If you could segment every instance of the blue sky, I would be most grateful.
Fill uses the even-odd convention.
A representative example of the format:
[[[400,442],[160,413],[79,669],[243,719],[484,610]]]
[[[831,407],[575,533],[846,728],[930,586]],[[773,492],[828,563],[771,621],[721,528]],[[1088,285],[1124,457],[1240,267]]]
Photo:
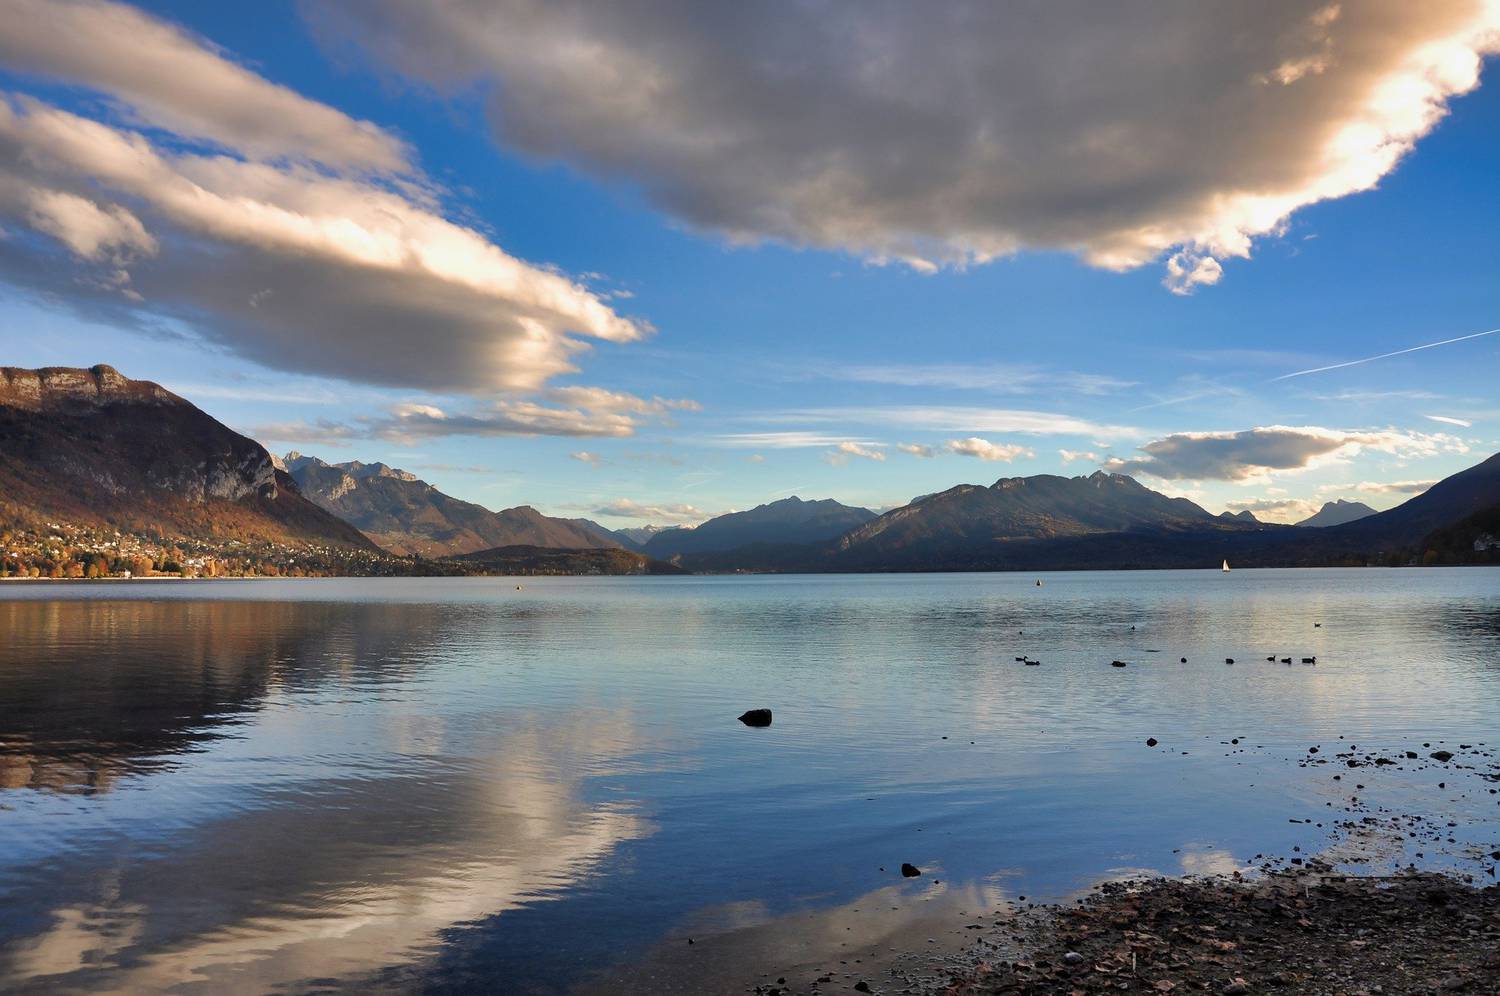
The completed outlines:
[[[616,526],[688,521],[795,493],[882,508],[962,482],[1112,468],[1206,505],[1292,520],[1336,496],[1384,507],[1500,449],[1500,334],[1332,370],[1287,374],[1500,328],[1500,92],[1446,65],[1424,71],[1451,90],[1424,99],[1432,120],[1411,126],[1392,111],[1380,148],[1402,152],[1358,191],[1319,156],[1341,115],[1412,52],[1367,54],[1361,31],[1432,47],[1431,31],[1496,71],[1473,12],[1415,25],[1367,24],[1315,4],[1265,10],[1267,38],[1305,23],[1314,55],[1270,65],[1286,82],[1211,77],[1212,52],[1176,57],[1173,73],[1203,73],[1203,101],[1222,91],[1225,107],[1267,102],[1229,130],[1255,132],[1254,150],[1226,160],[1189,103],[1110,107],[1135,138],[1103,144],[1098,172],[1059,154],[1099,121],[1040,132],[1028,105],[984,121],[990,102],[903,117],[883,108],[874,129],[802,128],[773,97],[846,115],[871,101],[850,88],[871,61],[857,49],[753,100],[743,95],[751,69],[727,63],[723,93],[698,77],[715,59],[670,61],[605,16],[535,23],[505,9],[472,24],[462,4],[438,4],[430,16],[396,4],[271,5],[65,5],[70,37],[100,29],[89,52],[0,27],[0,82],[11,105],[0,172],[0,328],[7,366],[108,364],[166,385],[272,449],[401,465],[455,495],[498,508],[523,503]],[[249,213],[230,235],[171,197],[180,175],[104,176],[97,151],[71,161],[44,126],[50,112],[134,135],[202,187],[271,204],[287,227],[268,234]],[[430,218],[453,225],[420,273],[285,240],[342,238],[285,219],[363,210],[365,189]],[[124,17],[152,27],[141,47],[161,51],[128,78],[103,51]],[[946,154],[939,139],[995,130],[1034,156]],[[679,50],[747,30],[665,10]],[[877,40],[897,75],[935,41],[908,27]],[[1269,222],[1221,206],[1248,188],[1286,198]],[[1090,29],[1080,20],[1034,25],[1037,46],[1071,46]],[[600,65],[663,77],[643,98],[616,78],[589,79]],[[1150,156],[1154,144],[1173,148],[1127,189],[1100,179]],[[759,28],[746,46],[781,56],[793,43]],[[1327,87],[1284,106],[1263,93],[1301,86]],[[903,94],[958,85],[940,74],[908,81]],[[998,74],[981,46],[965,82]],[[1111,70],[1133,83],[1160,68],[1126,63]],[[1170,259],[1204,277],[1168,287]],[[445,293],[484,263],[483,288]],[[582,40],[596,46],[587,65],[566,62]],[[816,157],[842,165],[804,182]],[[264,171],[219,173],[216,159]],[[279,303],[273,333],[257,325]],[[1076,84],[1122,90],[1108,77]],[[804,27],[848,33],[845,22]]]

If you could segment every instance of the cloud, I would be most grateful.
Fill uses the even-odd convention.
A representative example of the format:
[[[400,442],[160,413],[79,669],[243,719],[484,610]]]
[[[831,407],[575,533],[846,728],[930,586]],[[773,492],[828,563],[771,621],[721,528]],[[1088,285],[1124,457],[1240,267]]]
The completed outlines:
[[[921,444],[909,444],[901,443],[896,445],[896,449],[907,454],[921,458],[930,459],[936,455],[936,451],[932,446]]]
[[[587,451],[577,451],[569,454],[571,459],[597,467],[604,463],[603,458],[598,454]]]
[[[446,92],[484,85],[493,124],[504,143],[540,160],[567,162],[590,174],[628,185],[687,224],[743,242],[764,239],[847,250],[878,262],[902,261],[921,271],[984,261],[1025,249],[1063,250],[1106,269],[1129,269],[1168,255],[1168,286],[1182,293],[1218,280],[1223,259],[1248,256],[1255,238],[1279,233],[1297,208],[1373,187],[1444,116],[1448,99],[1475,87],[1483,54],[1494,49],[1500,10],[1473,0],[1431,0],[1425,3],[1058,3],[1021,6],[981,2],[787,5],[774,18],[744,4],[686,5],[672,0],[602,7],[582,1],[405,4],[398,0],[339,0],[307,9],[324,36],[342,46],[358,38],[380,63]]]
[[[1140,431],[1129,427],[1104,425],[1065,414],[1021,409],[996,409],[971,406],[874,406],[798,409],[755,415],[758,420],[771,423],[786,422],[811,424],[878,425],[910,430],[917,429],[946,432],[1014,433],[1036,435],[1078,435],[1096,438],[1112,438],[1138,436]]]
[[[680,524],[695,524],[712,517],[712,514],[688,504],[670,504],[656,505],[639,503],[627,498],[619,498],[591,510],[594,515]]]
[[[370,122],[360,121],[260,77],[179,29],[127,5],[93,0],[0,0],[0,57],[8,68],[77,84],[114,96],[140,121],[191,138],[200,139],[259,158],[296,157],[338,166],[391,171],[407,170],[409,153],[402,142]]]
[[[1128,460],[1115,458],[1105,465],[1112,472],[1130,474],[1141,473],[1167,480],[1194,480],[1263,481],[1274,472],[1297,471],[1371,450],[1402,456],[1428,456],[1443,452],[1468,452],[1468,446],[1454,436],[1383,430],[1376,431],[1338,430],[1316,427],[1269,426],[1234,432],[1183,432],[1152,440],[1139,448],[1146,456]]]
[[[1091,463],[1098,463],[1102,462],[1101,457],[1097,453],[1086,451],[1074,451],[1066,449],[1061,449],[1058,451],[1064,465],[1081,460]]]
[[[1424,415],[1423,417],[1432,421],[1466,428],[1471,427],[1473,423],[1470,421],[1454,417],[1438,415]]]
[[[843,437],[806,431],[781,431],[775,432],[740,433],[724,434],[714,438],[724,445],[735,447],[781,449],[795,449],[837,446],[846,441]],[[865,445],[876,445],[867,441]]]
[[[1198,249],[1183,249],[1171,255],[1166,262],[1166,273],[1162,284],[1174,294],[1181,296],[1190,295],[1199,286],[1210,286],[1219,282],[1224,270],[1218,260]]]
[[[823,459],[828,463],[835,466],[841,466],[849,463],[851,459],[860,458],[883,463],[886,459],[886,454],[881,450],[869,445],[851,441],[842,441],[831,450],[824,454]]]
[[[914,364],[910,365],[855,365],[834,367],[826,371],[828,378],[853,382],[912,387],[931,387],[1021,394],[1044,390],[1057,390],[1086,395],[1102,395],[1134,386],[1136,382],[1105,375],[1071,371],[1056,371],[1025,364]]]
[[[404,144],[380,129],[263,79],[175,28],[130,7],[100,2],[41,3],[34,0],[0,0],[0,54],[7,66],[100,92],[107,100],[77,114],[27,94],[0,92],[0,225],[9,235],[0,254],[0,280],[88,312],[142,324],[146,315],[176,320],[249,359],[273,368],[425,390],[535,391],[556,375],[572,372],[590,340],[630,343],[650,333],[648,325],[622,316],[582,283],[510,255],[478,231],[446,218],[435,186],[410,162]]]
[[[1033,457],[1034,453],[1022,446],[1009,444],[997,444],[978,437],[951,440],[943,444],[948,451],[960,455],[974,457],[986,461],[1009,462],[1019,457]]]
[[[642,398],[628,393],[590,386],[562,386],[548,389],[545,393],[546,397],[562,404],[600,412],[609,412],[661,416],[673,411],[701,412],[702,406],[698,402],[686,399]]]
[[[637,405],[626,401],[631,396],[606,391],[607,397],[585,393],[566,395],[582,405],[565,409],[528,399],[500,400],[475,410],[452,412],[432,404],[410,402],[393,405],[384,415],[356,417],[345,423],[322,419],[314,423],[283,423],[258,427],[250,432],[255,438],[299,442],[332,442],[354,439],[378,439],[406,444],[426,439],[446,437],[513,437],[554,436],[576,438],[631,436],[653,416],[659,420],[670,407],[636,398]],[[604,404],[601,410],[587,407],[594,401]]]
[[[1332,485],[1320,490],[1337,491],[1354,491],[1367,494],[1396,494],[1413,495],[1423,493],[1438,482],[1434,480],[1407,480],[1403,481],[1379,482],[1361,482],[1351,485]]]

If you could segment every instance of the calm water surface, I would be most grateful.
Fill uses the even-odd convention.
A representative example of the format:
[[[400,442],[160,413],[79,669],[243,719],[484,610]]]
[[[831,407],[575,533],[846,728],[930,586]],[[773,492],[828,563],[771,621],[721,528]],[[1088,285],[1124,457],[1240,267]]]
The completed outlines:
[[[0,989],[258,992],[327,989],[554,991],[630,976],[630,966],[698,937],[704,978],[734,974],[702,940],[804,923],[851,932],[861,903],[882,909],[879,930],[936,898],[971,908],[1066,894],[1104,876],[1140,869],[1177,873],[1236,869],[1260,854],[1317,850],[1325,831],[1288,819],[1326,813],[1338,794],[1329,769],[1297,766],[1310,744],[1399,750],[1421,742],[1500,742],[1500,569],[1092,573],[993,575],[562,579],[454,579],[8,584],[0,595]],[[1449,816],[1456,843],[1427,849],[1419,863],[1462,863],[1466,846],[1500,839],[1494,794],[1437,788],[1433,773],[1369,769],[1367,794]],[[776,711],[771,729],[746,729],[734,717],[757,705]],[[1266,664],[1269,655],[1317,658],[1317,666]],[[927,874],[907,884],[894,872],[906,860]],[[795,928],[798,944],[845,944]]]

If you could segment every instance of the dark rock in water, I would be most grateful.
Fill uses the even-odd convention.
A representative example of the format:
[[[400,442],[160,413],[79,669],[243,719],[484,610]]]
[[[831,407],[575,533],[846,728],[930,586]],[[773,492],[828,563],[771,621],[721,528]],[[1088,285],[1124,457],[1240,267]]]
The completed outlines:
[[[1405,756],[1409,759],[1417,759],[1419,756],[1417,752],[1409,750],[1405,752]]]
[[[1235,662],[1234,658],[1228,656],[1225,660],[1225,664],[1234,664]]]
[[[755,727],[769,727],[772,723],[772,710],[762,708],[749,710],[740,716],[739,721],[748,726]]]
[[[903,863],[901,867],[901,872],[904,877],[917,877],[922,874],[920,869],[909,863]]]
[[[1181,657],[1180,659],[1180,663],[1185,663],[1187,662],[1187,658],[1185,657]]]
[[[1443,750],[1432,752],[1429,756],[1433,759],[1443,762],[1451,760],[1454,755],[1450,752]]]
[[[1158,744],[1158,740],[1153,737],[1147,739],[1146,744],[1149,747],[1154,747]]]
[[[1115,660],[1111,662],[1111,667],[1123,668],[1127,666],[1127,663],[1119,660]]]

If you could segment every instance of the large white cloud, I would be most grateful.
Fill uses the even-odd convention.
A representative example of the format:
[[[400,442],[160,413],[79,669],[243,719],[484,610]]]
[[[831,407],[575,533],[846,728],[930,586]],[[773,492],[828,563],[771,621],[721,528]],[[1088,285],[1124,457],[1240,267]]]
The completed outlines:
[[[100,91],[114,104],[69,110],[25,94],[0,94],[0,227],[13,230],[0,248],[0,280],[60,295],[80,306],[171,315],[246,356],[276,368],[431,390],[535,391],[554,375],[571,371],[589,339],[628,343],[648,333],[579,282],[506,253],[480,232],[447,219],[434,186],[406,159],[405,145],[379,129],[264,80],[166,24],[118,3],[0,0],[0,54],[10,66]]]
[[[1392,430],[1339,430],[1313,426],[1268,426],[1239,431],[1176,433],[1141,444],[1142,457],[1110,460],[1105,467],[1112,472],[1131,474],[1141,473],[1167,480],[1263,481],[1276,472],[1297,471],[1353,456],[1362,451],[1374,451],[1405,457],[1424,457],[1446,452],[1467,453],[1468,445],[1454,436]]]
[[[1181,293],[1220,279],[1223,258],[1248,256],[1253,238],[1276,231],[1297,207],[1371,188],[1442,117],[1447,99],[1476,85],[1482,55],[1496,48],[1500,8],[1493,0],[1271,0],[1250,4],[1168,0],[997,4],[975,0],[934,5],[882,0],[861,3],[705,4],[685,0],[600,4],[574,0],[338,0],[309,9],[329,39],[359,38],[387,65],[442,89],[486,85],[496,130],[514,148],[634,185],[655,203],[691,224],[749,241],[765,237],[931,266],[985,260],[1026,247],[1071,250],[1097,266],[1123,270],[1168,255],[1166,284]]]

